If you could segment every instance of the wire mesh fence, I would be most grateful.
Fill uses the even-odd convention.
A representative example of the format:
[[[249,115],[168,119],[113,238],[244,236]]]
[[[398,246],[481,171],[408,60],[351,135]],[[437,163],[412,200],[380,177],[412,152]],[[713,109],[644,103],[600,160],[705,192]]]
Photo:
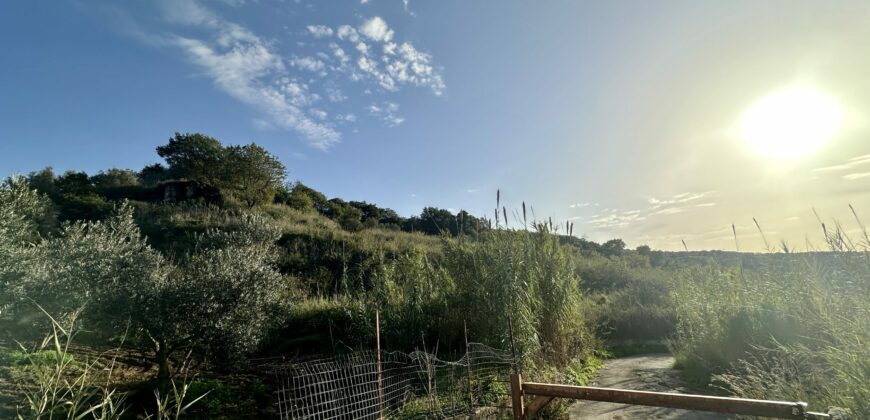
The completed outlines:
[[[456,361],[442,360],[432,353],[417,351],[409,353],[382,352],[379,364],[377,351],[364,351],[345,355],[290,361],[271,360],[260,367],[275,376],[277,411],[281,419],[375,419],[383,417],[396,418],[444,418],[473,412],[482,407],[493,407],[493,413],[500,409],[509,410],[509,374],[514,370],[514,362],[510,353],[478,343],[469,343],[466,353]]]

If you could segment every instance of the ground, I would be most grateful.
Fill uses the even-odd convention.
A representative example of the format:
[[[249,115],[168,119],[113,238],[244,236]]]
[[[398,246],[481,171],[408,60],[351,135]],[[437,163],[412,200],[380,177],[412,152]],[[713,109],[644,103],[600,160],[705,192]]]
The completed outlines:
[[[596,380],[590,385],[594,386],[636,390],[667,392],[689,392],[680,378],[678,372],[673,369],[674,360],[672,356],[667,354],[650,354],[608,360],[605,365],[599,372]],[[570,418],[587,420],[622,419],[686,419],[716,420],[732,418],[722,414],[610,403],[602,402],[580,401],[570,407]]]

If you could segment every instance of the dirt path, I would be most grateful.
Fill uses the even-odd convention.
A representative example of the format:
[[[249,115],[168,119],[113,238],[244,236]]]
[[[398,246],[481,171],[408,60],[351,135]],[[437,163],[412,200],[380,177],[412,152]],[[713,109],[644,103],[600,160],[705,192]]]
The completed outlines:
[[[624,389],[669,392],[689,392],[683,386],[677,372],[672,368],[674,361],[672,356],[665,354],[652,354],[608,360],[603,368],[599,372],[598,377],[592,386],[620,388]],[[626,405],[602,402],[591,402],[581,401],[570,406],[570,419],[685,419],[717,420],[731,418],[721,414],[651,407]]]

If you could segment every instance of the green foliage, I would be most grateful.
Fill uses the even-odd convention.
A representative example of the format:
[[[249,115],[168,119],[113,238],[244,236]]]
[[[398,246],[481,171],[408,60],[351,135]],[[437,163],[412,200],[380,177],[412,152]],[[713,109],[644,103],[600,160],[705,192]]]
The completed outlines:
[[[224,147],[218,140],[201,134],[176,134],[168,143],[157,148],[158,155],[166,160],[169,166],[168,175],[176,179],[193,181],[217,188],[230,199],[239,201],[249,207],[272,202],[276,192],[281,187],[286,175],[286,169],[280,161],[263,148],[255,144]],[[164,177],[160,167],[151,166],[141,175],[150,183],[152,179]]]
[[[112,207],[95,187],[86,173],[82,172],[68,171],[60,176],[55,176],[51,167],[29,174],[27,179],[30,187],[49,197],[56,207],[58,219],[65,221],[88,220],[99,220],[110,214]]]
[[[291,187],[285,186],[283,190],[279,190],[279,195],[276,196],[276,202],[282,203],[294,209],[304,212],[310,212],[315,210],[315,203],[314,198],[301,183],[296,183]],[[325,197],[322,198],[325,202]]]
[[[73,355],[61,353],[55,350],[38,350],[34,351],[22,350],[18,350],[4,354],[2,358],[4,362],[8,363],[12,365],[23,366],[31,365],[32,366],[45,366],[50,365],[59,361],[64,364],[71,364],[74,358]]]
[[[85,319],[94,323],[108,322],[111,329],[122,328],[128,318],[135,315],[146,302],[153,285],[162,283],[167,274],[165,263],[160,255],[145,244],[132,217],[132,208],[126,205],[120,205],[115,215],[104,221],[92,222],[77,222],[64,226],[58,236],[48,240],[35,250],[36,255],[28,270],[27,280],[22,284],[19,294],[38,301],[52,313],[62,313],[86,306]]]
[[[163,181],[171,178],[169,171],[166,167],[161,164],[152,164],[144,167],[138,174],[138,178],[141,184],[147,186],[152,187]]]
[[[625,243],[620,239],[611,239],[601,245],[602,252],[604,255],[617,256],[622,255],[625,249]]]
[[[14,294],[38,301],[52,312],[61,313],[84,307],[83,318],[89,325],[109,332],[123,330],[129,324],[142,339],[154,348],[162,382],[169,378],[168,359],[174,351],[184,348],[194,348],[213,358],[226,358],[251,350],[268,331],[279,310],[286,284],[280,274],[271,267],[275,254],[274,243],[280,232],[265,218],[253,215],[243,215],[235,230],[209,230],[198,236],[191,252],[174,266],[145,243],[134,220],[132,207],[125,204],[118,207],[114,216],[99,222],[78,222],[64,226],[59,234],[32,249],[33,255],[15,283]]]
[[[214,186],[220,185],[222,180],[225,155],[225,150],[219,141],[211,137],[202,134],[185,133],[187,134],[176,133],[166,145],[157,147],[157,154],[167,162],[171,176],[176,179],[182,179],[195,181]]]
[[[23,177],[11,177],[0,183],[0,207],[4,213],[0,219],[0,229],[4,229],[2,236],[12,240],[32,242],[37,242],[39,238],[51,231],[55,223],[55,216],[53,212],[51,201],[45,196],[38,193],[30,187]],[[12,226],[17,224],[17,228]]]
[[[16,293],[20,288],[30,265],[39,259],[34,247],[41,243],[43,235],[52,228],[53,216],[50,201],[44,196],[31,189],[21,176],[5,180],[0,186],[0,317],[8,317],[13,306],[17,302]]]
[[[463,346],[463,331],[466,324],[472,340],[503,348],[509,347],[508,318],[512,317],[518,350],[531,363],[539,362],[561,366],[574,358],[597,351],[601,347],[593,332],[594,318],[583,298],[568,249],[559,244],[558,238],[544,230],[536,232],[518,231],[492,231],[478,241],[442,239],[443,252],[436,259],[429,255],[409,253],[384,261],[377,277],[376,294],[387,330],[387,342],[411,347],[420,343],[419,336],[431,343],[437,342],[445,348],[458,349]]]
[[[91,177],[90,181],[97,190],[101,191],[118,188],[140,186],[140,183],[137,172],[127,169],[112,168],[105,171],[100,171],[98,174]]]
[[[374,308],[362,300],[345,297],[311,298],[300,301],[291,308],[283,326],[271,341],[267,342],[264,348],[268,349],[269,354],[283,354],[294,353],[313,354],[334,352],[341,353],[351,350],[362,349],[369,349],[374,339],[374,326],[372,322],[374,315]]]
[[[746,269],[727,267],[693,267],[683,271],[674,290],[678,324],[673,347],[679,362],[689,376],[702,383],[710,383],[743,397],[810,401],[812,407],[838,406],[851,409],[853,414],[870,413],[870,389],[867,385],[870,374],[870,353],[866,345],[870,337],[870,308],[866,299],[870,292],[866,279],[870,269],[870,260],[861,252],[809,255],[772,255],[756,268]]]
[[[150,414],[145,418],[148,420],[178,420],[189,417],[187,415],[191,408],[209,395],[209,390],[194,397],[188,396],[191,392],[191,383],[185,375],[180,384],[174,380],[171,381],[171,391],[161,392],[161,388],[155,389],[154,394],[156,404],[156,408],[154,414]]]
[[[571,258],[566,248],[560,245],[558,238],[540,226],[536,232],[520,231],[491,231],[478,243],[467,241],[452,241],[445,244],[442,271],[449,277],[448,284],[454,284],[457,290],[456,297],[451,306],[457,309],[456,313],[469,318],[469,331],[475,337],[485,337],[489,343],[508,344],[507,335],[508,316],[512,316],[517,347],[524,353],[562,366],[579,354],[596,351],[599,345],[591,328],[595,320],[585,311],[580,290],[580,279],[575,273]]]
[[[175,303],[173,330],[151,335],[158,341],[163,341],[172,346],[193,341],[215,358],[225,358],[251,351],[270,330],[274,324],[276,315],[281,315],[281,304],[287,285],[283,277],[269,265],[275,256],[275,249],[273,244],[280,234],[265,218],[246,215],[243,228],[234,232],[216,231],[209,232],[200,239],[198,252],[192,256],[183,267],[171,300],[161,299],[162,304]],[[178,311],[178,306],[185,310]]]
[[[243,202],[249,207],[259,204],[272,202],[277,189],[281,187],[286,174],[286,170],[283,164],[262,147],[252,143],[244,146],[230,146],[225,149],[225,155],[223,164],[220,168],[226,172],[221,181],[217,186],[227,191],[235,198]]]

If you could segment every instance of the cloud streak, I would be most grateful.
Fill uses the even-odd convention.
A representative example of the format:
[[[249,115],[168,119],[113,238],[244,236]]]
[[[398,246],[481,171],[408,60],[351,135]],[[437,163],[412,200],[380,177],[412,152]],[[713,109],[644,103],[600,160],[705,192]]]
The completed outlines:
[[[282,58],[269,43],[241,25],[222,19],[209,9],[192,0],[178,0],[163,3],[164,18],[169,22],[176,25],[191,26],[208,31],[210,36],[199,38],[174,35],[170,39],[171,44],[182,50],[190,61],[200,67],[213,81],[218,88],[238,100],[254,107],[269,117],[267,122],[279,127],[296,131],[311,146],[324,150],[340,140],[341,136],[332,126],[319,121],[322,112],[314,112],[314,119],[308,107],[319,99],[316,95],[310,94],[304,86],[289,82],[287,69]],[[291,64],[303,66],[308,70],[317,70],[317,60],[302,59]]]
[[[668,198],[659,198],[651,197],[647,199],[648,207],[641,209],[622,210],[618,209],[607,209],[603,212],[592,216],[586,223],[598,229],[626,228],[638,222],[649,220],[657,216],[664,216],[682,213],[698,208],[715,206],[716,202],[709,202],[697,203],[697,201],[712,194],[712,191],[698,193],[694,192],[681,193]],[[568,206],[572,208],[581,208],[589,205],[589,203],[579,203]]]
[[[821,167],[813,169],[813,172],[828,172],[843,171],[852,169],[858,166],[862,166],[866,164],[870,163],[870,155],[863,155],[855,157],[849,159],[843,164]]]
[[[314,148],[327,150],[342,139],[341,127],[358,123],[357,115],[367,115],[380,121],[387,127],[397,126],[406,120],[399,113],[399,104],[384,97],[407,86],[428,88],[438,97],[447,89],[440,71],[435,68],[431,55],[422,52],[409,42],[399,42],[395,31],[379,15],[364,20],[356,26],[340,25],[335,27],[319,24],[306,25],[299,35],[308,38],[305,42],[296,42],[297,49],[314,49],[303,53],[289,54],[280,48],[294,44],[263,38],[247,27],[223,17],[197,0],[161,0],[159,4],[163,24],[167,25],[167,31],[147,32],[136,24],[135,38],[152,46],[176,48],[223,92],[258,111],[262,115],[252,119],[257,128],[278,128],[297,132],[301,139]],[[362,106],[349,94],[358,89],[375,96],[365,99],[370,105]],[[234,0],[231,6],[242,7],[245,2]]]

